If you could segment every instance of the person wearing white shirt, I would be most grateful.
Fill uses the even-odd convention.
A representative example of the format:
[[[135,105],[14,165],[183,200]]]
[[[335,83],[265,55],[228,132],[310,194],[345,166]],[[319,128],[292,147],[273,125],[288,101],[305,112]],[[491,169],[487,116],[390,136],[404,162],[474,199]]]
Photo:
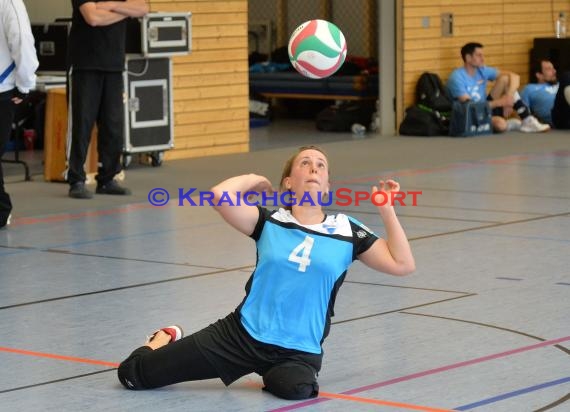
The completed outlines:
[[[36,77],[35,73],[39,64],[37,57],[29,18],[23,0],[0,0],[0,158],[3,154],[6,144],[9,140],[12,130],[12,124],[17,104],[21,104],[31,89],[35,87]],[[0,228],[8,225],[12,207],[10,196],[5,191],[2,167],[0,163]]]

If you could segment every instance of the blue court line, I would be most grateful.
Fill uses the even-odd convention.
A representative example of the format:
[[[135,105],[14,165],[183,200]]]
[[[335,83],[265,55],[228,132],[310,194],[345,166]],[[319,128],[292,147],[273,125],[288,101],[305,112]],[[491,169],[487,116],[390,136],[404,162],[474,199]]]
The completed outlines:
[[[125,240],[151,236],[155,236],[171,232],[175,232],[183,230],[200,228],[219,225],[223,222],[219,222],[211,222],[194,225],[189,224],[186,226],[180,225],[173,228],[139,232],[126,235],[122,234],[114,235],[100,238],[77,241],[69,243],[56,244],[41,246],[28,247],[19,249],[15,249],[8,246],[0,245],[0,256],[36,251],[48,251],[51,249],[66,249],[88,245],[115,241],[120,240]],[[8,252],[2,252],[3,247],[9,250]]]
[[[491,237],[504,238],[523,239],[534,240],[559,242],[566,243],[570,242],[570,239],[552,238],[542,236],[524,235],[514,235],[502,234],[492,233],[474,232],[470,232],[469,235],[474,236],[482,236]],[[521,223],[526,223],[525,221]],[[495,229],[494,227],[490,229]]]
[[[7,249],[7,251],[3,251],[4,248],[0,248],[0,256],[7,256],[19,254],[28,253],[31,251],[35,251],[37,249],[15,249],[6,247]]]
[[[179,228],[174,229],[160,230],[137,233],[130,235],[118,235],[105,237],[97,239],[86,240],[69,243],[47,245],[43,246],[29,247],[17,249],[11,248],[8,246],[4,246],[10,251],[6,252],[0,252],[0,256],[12,255],[13,254],[35,252],[39,251],[43,252],[52,249],[62,249],[78,247],[92,244],[109,242],[119,240],[125,240],[139,237],[152,236],[163,233],[177,231]],[[191,229],[195,227],[187,227]]]
[[[453,410],[461,411],[468,410],[500,401],[517,396],[539,390],[549,387],[558,385],[570,382],[570,376],[563,378],[529,387],[510,392],[490,398],[485,399],[480,401],[465,405],[453,408]]]

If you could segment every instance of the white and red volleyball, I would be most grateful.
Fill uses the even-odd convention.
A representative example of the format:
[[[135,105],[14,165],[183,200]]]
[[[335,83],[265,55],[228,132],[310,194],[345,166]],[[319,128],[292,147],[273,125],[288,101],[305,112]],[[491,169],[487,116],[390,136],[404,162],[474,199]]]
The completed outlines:
[[[347,53],[347,46],[345,38],[340,29],[334,24],[324,20],[316,19],[305,22],[294,30],[290,38],[288,46],[288,52],[290,60],[294,68],[302,75],[311,78],[318,79],[330,76],[336,72],[343,64]]]

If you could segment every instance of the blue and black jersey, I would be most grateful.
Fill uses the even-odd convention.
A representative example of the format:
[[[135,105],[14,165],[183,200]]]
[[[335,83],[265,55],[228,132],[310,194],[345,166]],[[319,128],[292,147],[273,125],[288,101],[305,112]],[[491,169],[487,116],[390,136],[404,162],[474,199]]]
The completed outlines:
[[[265,343],[316,354],[322,353],[321,344],[328,334],[336,295],[345,277],[347,269],[357,256],[370,248],[378,237],[359,221],[343,214],[328,215],[322,223],[311,225],[302,225],[285,209],[271,211],[260,207],[259,219],[251,237],[257,242],[257,265],[246,285],[246,296],[238,308],[243,326],[254,339]]]

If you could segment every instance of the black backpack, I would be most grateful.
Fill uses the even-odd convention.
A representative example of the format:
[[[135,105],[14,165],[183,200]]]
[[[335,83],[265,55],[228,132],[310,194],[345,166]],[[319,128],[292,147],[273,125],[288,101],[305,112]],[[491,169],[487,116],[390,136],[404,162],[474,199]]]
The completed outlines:
[[[415,105],[407,108],[405,116],[399,128],[399,134],[409,136],[444,136],[448,135],[448,122],[446,118],[441,116],[439,112],[430,109],[422,105]]]
[[[436,73],[424,72],[420,77],[416,85],[416,104],[424,106],[441,113],[447,115],[451,112],[452,102],[448,94],[447,90],[444,86],[440,78]]]
[[[343,102],[337,105],[331,106],[324,109],[316,115],[316,128],[321,131],[332,132],[346,132],[350,131],[353,124],[358,123],[368,127],[375,109],[375,103],[372,101],[362,101],[360,102]]]

